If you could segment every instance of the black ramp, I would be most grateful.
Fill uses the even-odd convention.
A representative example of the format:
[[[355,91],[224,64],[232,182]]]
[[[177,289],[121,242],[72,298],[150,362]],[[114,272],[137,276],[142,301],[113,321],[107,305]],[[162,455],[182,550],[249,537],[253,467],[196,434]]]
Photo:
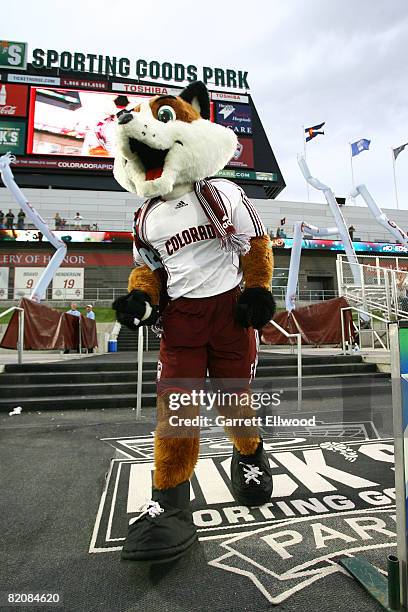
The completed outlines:
[[[132,410],[94,410],[1,416],[1,525],[3,556],[1,579],[1,609],[8,609],[5,600],[6,592],[60,593],[64,610],[150,611],[233,610],[304,610],[380,610],[379,606],[335,562],[343,555],[361,554],[385,571],[386,555],[395,551],[395,528],[393,498],[392,439],[378,439],[369,422],[329,426],[321,422],[312,438],[310,432],[298,430],[288,438],[266,430],[265,439],[275,479],[275,497],[261,509],[240,508],[230,496],[228,474],[229,444],[222,431],[203,431],[200,458],[192,484],[192,506],[201,542],[177,563],[153,566],[122,563],[119,558],[128,519],[134,515],[137,503],[149,496],[152,456],[153,411],[146,411],[143,422],[137,424]]]

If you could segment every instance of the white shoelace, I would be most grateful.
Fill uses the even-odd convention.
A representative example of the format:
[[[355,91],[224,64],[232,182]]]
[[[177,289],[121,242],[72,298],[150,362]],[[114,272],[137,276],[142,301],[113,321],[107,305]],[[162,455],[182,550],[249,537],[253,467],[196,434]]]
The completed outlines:
[[[131,525],[140,519],[147,514],[151,517],[155,518],[165,511],[164,510],[157,501],[150,500],[141,508],[141,514],[137,517],[131,518],[128,525]]]
[[[259,470],[259,467],[251,464],[247,464],[243,462],[240,462],[243,466],[244,475],[246,484],[249,484],[250,481],[253,481],[260,485],[260,480],[256,477],[263,475],[263,472]]]

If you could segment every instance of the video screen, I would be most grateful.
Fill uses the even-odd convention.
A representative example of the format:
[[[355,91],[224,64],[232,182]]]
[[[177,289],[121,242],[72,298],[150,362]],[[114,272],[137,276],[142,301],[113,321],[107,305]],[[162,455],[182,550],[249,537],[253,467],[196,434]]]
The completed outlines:
[[[115,93],[55,88],[32,88],[31,104],[34,104],[34,112],[31,111],[31,118],[29,140],[32,144],[32,149],[27,151],[28,154],[82,157],[114,158],[115,154],[115,127],[118,112],[124,108],[133,108],[151,96],[129,95]],[[243,118],[237,114],[234,106],[230,104],[224,114],[223,120],[218,122],[234,130],[239,137],[237,149],[227,166],[245,168],[254,168],[253,138],[242,137],[242,129],[236,130],[233,121],[236,113],[239,120]],[[215,120],[213,111],[211,121]],[[218,115],[222,112],[217,108]]]
[[[69,90],[45,88],[36,88],[35,93],[34,109],[32,150],[27,153],[48,155],[92,157],[114,157],[115,152],[114,141],[114,132],[117,113],[124,108],[132,108],[141,102],[144,98],[140,96],[124,96],[117,93],[111,93],[76,90]]]

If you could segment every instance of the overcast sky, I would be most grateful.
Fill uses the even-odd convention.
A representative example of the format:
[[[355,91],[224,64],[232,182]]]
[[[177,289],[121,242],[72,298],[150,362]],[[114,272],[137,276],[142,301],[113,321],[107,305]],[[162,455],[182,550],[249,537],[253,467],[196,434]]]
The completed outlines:
[[[408,94],[407,71],[408,41],[408,4],[406,0],[268,0],[236,0],[232,2],[210,0],[200,3],[183,0],[115,3],[105,0],[72,0],[68,3],[51,0],[21,0],[7,5],[6,18],[2,20],[1,39],[29,42],[30,51],[35,48],[77,51],[182,63],[248,70],[251,93],[287,184],[279,199],[305,200],[306,187],[297,165],[297,154],[303,152],[302,125],[311,126],[326,120],[325,133],[307,144],[307,156],[312,174],[330,185],[337,195],[348,195],[351,189],[350,150],[348,143],[363,138],[371,139],[371,148],[353,159],[356,183],[365,183],[376,201],[383,207],[395,207],[391,149],[408,141]],[[408,209],[408,148],[399,155],[396,166],[400,208]],[[311,201],[321,201],[321,193],[311,190]]]

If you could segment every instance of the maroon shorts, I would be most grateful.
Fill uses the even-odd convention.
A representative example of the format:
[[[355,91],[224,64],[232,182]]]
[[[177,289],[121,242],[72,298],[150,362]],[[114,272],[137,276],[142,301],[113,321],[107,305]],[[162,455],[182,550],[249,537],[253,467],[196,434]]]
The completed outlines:
[[[189,388],[188,380],[203,380],[208,374],[211,379],[234,379],[242,382],[242,389],[247,388],[255,373],[257,358],[257,332],[252,328],[246,329],[237,325],[234,320],[234,307],[241,292],[239,286],[229,291],[212,297],[202,298],[179,298],[172,301],[167,305],[163,313],[163,333],[161,341],[158,374],[158,393],[171,389]]]

